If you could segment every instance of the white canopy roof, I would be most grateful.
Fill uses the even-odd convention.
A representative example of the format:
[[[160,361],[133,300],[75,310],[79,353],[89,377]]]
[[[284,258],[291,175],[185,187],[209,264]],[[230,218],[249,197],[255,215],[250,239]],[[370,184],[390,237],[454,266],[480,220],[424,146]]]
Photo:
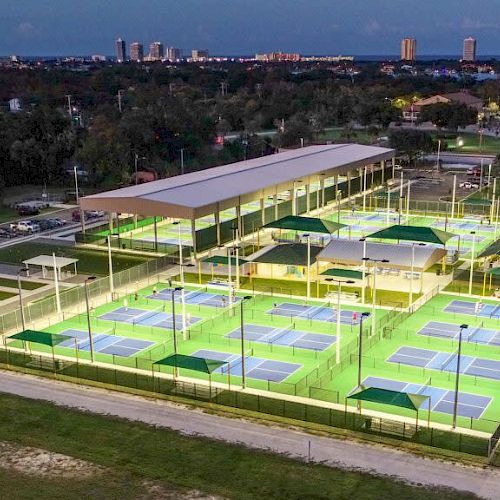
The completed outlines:
[[[34,265],[42,267],[50,268],[54,268],[54,257],[50,255],[39,255],[39,256],[23,261],[23,264],[27,265]],[[63,257],[59,257],[55,257],[56,268],[61,269],[68,266],[76,263],[80,259],[75,259]]]
[[[209,169],[85,197],[80,200],[81,208],[86,210],[93,209],[115,212],[194,219],[222,210],[265,197],[292,188],[296,181],[313,182],[318,180],[318,175],[332,176],[336,174],[343,175],[354,169],[393,158],[395,153],[392,149],[352,144],[337,144],[312,146],[239,162]]]
[[[380,243],[366,242],[366,257],[377,260],[388,259],[389,263],[380,263],[379,266],[386,268],[394,268],[406,270],[411,270],[412,252],[412,245],[403,243],[397,244],[384,244]],[[323,250],[317,257],[317,260],[346,265],[361,265],[363,262],[363,242],[358,240],[333,239]],[[414,271],[424,271],[434,264],[440,261],[447,254],[446,250],[429,245],[427,246],[414,246]]]

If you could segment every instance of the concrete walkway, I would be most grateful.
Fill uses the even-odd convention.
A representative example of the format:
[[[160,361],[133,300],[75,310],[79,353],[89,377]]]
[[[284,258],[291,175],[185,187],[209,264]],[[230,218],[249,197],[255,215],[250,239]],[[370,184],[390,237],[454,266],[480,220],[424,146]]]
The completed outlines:
[[[165,402],[54,381],[2,371],[0,375],[0,386],[2,392],[40,400],[49,401],[59,405],[102,414],[115,416],[172,429],[188,435],[198,435],[289,455],[300,459],[323,463],[328,466],[360,470],[377,474],[393,476],[404,481],[419,484],[448,487],[471,492],[488,499],[500,499],[500,471],[496,469],[468,467],[446,462],[423,458],[395,449],[311,435],[286,428],[268,426],[242,420],[212,415]]]

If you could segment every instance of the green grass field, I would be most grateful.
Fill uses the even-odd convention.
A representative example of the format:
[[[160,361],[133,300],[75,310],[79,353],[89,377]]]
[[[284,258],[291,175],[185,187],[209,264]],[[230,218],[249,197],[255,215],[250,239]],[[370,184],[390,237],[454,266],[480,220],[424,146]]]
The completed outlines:
[[[374,476],[357,471],[349,471],[301,462],[287,457],[198,437],[188,437],[169,430],[138,423],[63,408],[47,403],[0,394],[0,440],[20,446],[30,446],[68,455],[104,467],[106,472],[88,478],[46,477],[0,468],[0,488],[8,498],[31,499],[35,495],[39,499],[94,498],[119,499],[180,498],[189,491],[196,490],[206,497],[214,495],[224,498],[247,500],[261,498],[294,500],[307,499],[355,498],[370,500],[385,498],[404,498],[410,500],[459,500],[475,497],[468,494],[437,488],[428,488],[400,483],[392,478]],[[148,491],[147,484],[157,487]]]
[[[15,293],[11,293],[2,291],[0,291],[0,301],[8,299],[13,297],[17,295]]]
[[[78,272],[82,274],[108,275],[108,258],[107,253],[96,250],[92,250],[60,245],[52,245],[34,242],[26,242],[0,249],[0,262],[19,265],[23,261],[42,254],[49,255],[56,254],[56,256],[66,257],[80,259],[77,264]],[[150,259],[139,255],[128,255],[113,253],[113,270],[116,272],[135,266]]]
[[[24,290],[35,290],[42,287],[47,285],[43,283],[25,280],[21,280],[21,288]],[[17,279],[12,279],[0,277],[0,286],[3,287],[13,288],[18,289],[18,284]]]

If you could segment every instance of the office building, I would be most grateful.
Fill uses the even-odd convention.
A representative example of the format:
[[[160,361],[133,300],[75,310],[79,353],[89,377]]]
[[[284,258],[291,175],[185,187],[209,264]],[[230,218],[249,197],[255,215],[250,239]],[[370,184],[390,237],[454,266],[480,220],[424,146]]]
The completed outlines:
[[[416,40],[411,38],[404,38],[401,42],[401,60],[406,61],[415,61],[416,57]]]
[[[474,62],[476,59],[476,41],[474,38],[470,37],[466,38],[463,42],[463,55],[462,59],[463,61]]]
[[[116,55],[117,61],[118,63],[122,63],[126,61],[126,46],[125,41],[120,38],[119,37],[116,41]]]
[[[130,45],[130,57],[131,61],[138,62],[142,62],[144,58],[144,55],[143,44],[138,42],[135,42]]]
[[[192,61],[194,62],[198,62],[208,60],[209,56],[208,50],[193,49],[192,52]]]
[[[149,60],[154,61],[162,60],[164,56],[164,48],[162,43],[157,41],[150,44]]]
[[[181,50],[177,48],[173,47],[168,47],[166,51],[166,58],[171,61],[175,61],[181,59]]]

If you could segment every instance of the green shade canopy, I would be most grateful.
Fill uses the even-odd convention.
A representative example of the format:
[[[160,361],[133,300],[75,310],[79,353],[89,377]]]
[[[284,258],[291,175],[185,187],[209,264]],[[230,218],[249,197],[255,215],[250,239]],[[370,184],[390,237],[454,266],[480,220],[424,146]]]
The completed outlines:
[[[74,338],[66,335],[54,334],[40,331],[30,330],[25,330],[21,332],[8,337],[9,340],[12,339],[30,342],[50,346],[52,347],[61,343],[67,340],[73,339]]]
[[[208,257],[202,260],[202,262],[215,264],[218,265],[228,265],[229,260],[227,256],[217,255],[209,257]],[[248,261],[242,258],[238,258],[238,262],[240,266],[241,266],[247,263]],[[231,264],[231,265],[236,266],[237,262],[236,258],[232,256],[230,260]]]
[[[182,368],[205,373],[210,374],[218,368],[226,364],[226,362],[198,357],[179,354],[174,354],[153,363],[153,364],[158,365],[172,366],[173,367]]]
[[[263,263],[284,265],[305,266],[312,265],[316,260],[316,256],[321,252],[322,247],[310,245],[310,258],[309,263],[307,258],[308,248],[308,244],[294,243],[292,244],[281,244],[271,247],[264,253],[255,258],[252,262],[259,263]]]
[[[368,387],[361,385],[351,395],[347,396],[350,399],[390,405],[410,409],[416,411],[420,408],[425,401],[430,397],[417,394],[408,393],[373,387]]]
[[[486,273],[495,276],[500,276],[500,266],[496,266],[498,267],[494,267],[486,271]]]
[[[359,280],[363,279],[363,272],[359,271],[347,269],[335,268],[331,268],[319,274],[322,276],[326,276],[351,279]],[[365,273],[365,276],[368,276],[368,273]]]
[[[492,256],[499,255],[500,253],[500,239],[498,239],[479,254],[479,258],[491,257]]]
[[[366,237],[368,238],[385,239],[432,243],[445,245],[448,240],[456,236],[454,234],[433,228],[421,226],[414,226],[394,225],[371,234]]]
[[[292,230],[306,232],[332,234],[336,232],[341,228],[346,226],[346,225],[323,219],[317,218],[298,216],[289,215],[263,226],[263,228],[272,228]]]

